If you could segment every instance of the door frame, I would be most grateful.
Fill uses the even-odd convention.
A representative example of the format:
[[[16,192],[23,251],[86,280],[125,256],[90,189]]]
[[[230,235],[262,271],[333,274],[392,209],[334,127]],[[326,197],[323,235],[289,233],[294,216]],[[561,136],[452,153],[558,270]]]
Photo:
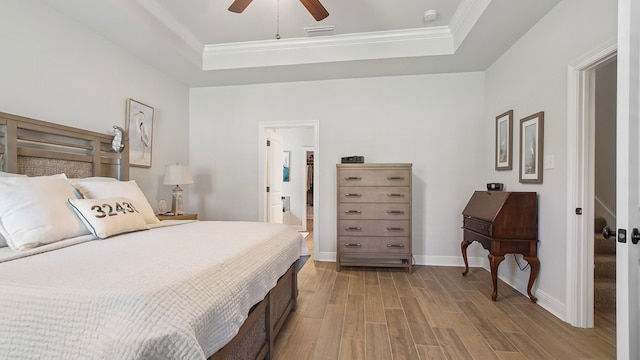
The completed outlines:
[[[594,208],[595,156],[594,152],[595,126],[595,69],[617,56],[617,40],[613,39],[598,47],[568,66],[567,162],[568,166],[567,177],[567,240],[567,249],[566,302],[565,321],[576,327],[594,327],[594,300],[593,296],[594,286],[594,242],[593,238],[594,220]],[[576,215],[575,210],[582,208],[582,215]]]
[[[266,150],[266,130],[273,128],[299,128],[304,127],[309,128],[313,128],[314,166],[314,192],[313,199],[314,203],[313,226],[314,249],[319,249],[320,230],[319,221],[319,195],[320,189],[318,168],[320,160],[319,123],[317,120],[303,120],[299,121],[262,121],[258,123],[258,168],[257,172],[258,176],[258,193],[263,195],[258,197],[258,219],[265,222],[266,216],[265,212],[266,206]],[[306,206],[304,212],[306,218]]]

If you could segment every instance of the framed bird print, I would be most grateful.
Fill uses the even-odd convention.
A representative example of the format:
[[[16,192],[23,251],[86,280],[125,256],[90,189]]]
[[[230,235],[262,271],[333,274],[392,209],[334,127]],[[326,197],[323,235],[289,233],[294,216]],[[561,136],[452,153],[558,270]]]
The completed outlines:
[[[496,133],[495,156],[495,170],[512,170],[512,153],[513,131],[512,127],[513,119],[513,110],[510,110],[496,117]]]
[[[152,144],[154,108],[150,106],[133,99],[127,99],[127,109],[126,130],[129,136],[129,158],[130,166],[137,167],[150,168],[152,159]]]
[[[532,183],[541,184],[543,181],[543,167],[544,123],[544,112],[539,112],[520,120],[520,170],[519,183]]]

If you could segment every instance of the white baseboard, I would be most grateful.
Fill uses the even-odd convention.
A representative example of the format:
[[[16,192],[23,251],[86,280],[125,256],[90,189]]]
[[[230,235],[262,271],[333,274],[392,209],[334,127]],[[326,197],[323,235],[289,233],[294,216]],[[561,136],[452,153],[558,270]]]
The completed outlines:
[[[550,296],[546,293],[535,288],[535,283],[532,291],[533,295],[538,299],[537,304],[561,320],[566,322],[566,305],[557,299]],[[499,275],[499,279],[503,281],[522,294],[528,297],[527,290],[528,283],[522,281],[518,279],[510,279]],[[487,269],[485,270],[489,271],[491,270]]]

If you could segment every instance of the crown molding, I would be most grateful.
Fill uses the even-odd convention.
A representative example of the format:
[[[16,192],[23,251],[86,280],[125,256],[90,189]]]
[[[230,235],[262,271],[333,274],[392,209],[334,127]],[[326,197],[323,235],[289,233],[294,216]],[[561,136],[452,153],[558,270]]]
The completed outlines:
[[[491,0],[463,0],[458,7],[451,20],[449,26],[455,40],[454,49],[457,50],[469,33],[491,2]]]
[[[203,54],[203,70],[212,70],[319,63],[375,59],[453,54],[453,36],[447,27],[431,27],[433,28],[388,31],[338,35],[327,37],[298,38],[249,42],[206,45]]]

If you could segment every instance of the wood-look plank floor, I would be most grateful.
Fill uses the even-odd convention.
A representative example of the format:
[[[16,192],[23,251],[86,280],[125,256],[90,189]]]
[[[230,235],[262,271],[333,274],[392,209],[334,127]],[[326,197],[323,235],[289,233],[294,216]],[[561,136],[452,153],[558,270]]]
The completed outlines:
[[[490,274],[483,269],[472,268],[466,277],[461,276],[462,268],[448,267],[415,266],[412,274],[398,270],[354,268],[337,272],[335,263],[317,262],[310,259],[298,275],[299,294],[297,311],[291,314],[276,341],[273,356],[274,360],[323,359],[357,360],[362,359],[556,359],[616,359],[615,324],[610,316],[597,314],[595,329],[575,328],[561,321],[504,283],[499,283],[499,296],[496,302],[490,301],[491,285]]]

